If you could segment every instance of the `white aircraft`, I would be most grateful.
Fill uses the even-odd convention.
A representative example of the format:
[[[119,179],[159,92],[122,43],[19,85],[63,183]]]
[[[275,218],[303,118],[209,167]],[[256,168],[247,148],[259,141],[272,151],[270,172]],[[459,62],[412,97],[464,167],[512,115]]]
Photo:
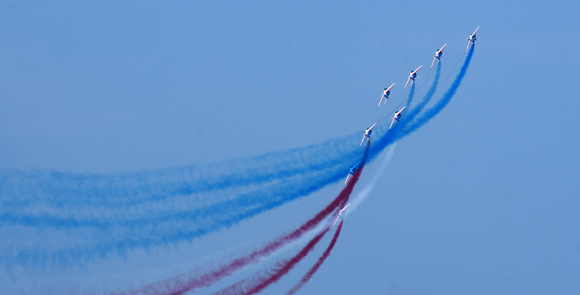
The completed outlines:
[[[365,138],[367,138],[368,137],[370,141],[370,137],[372,134],[372,130],[376,125],[378,123],[376,123],[370,127],[364,131],[366,132],[365,133],[361,142],[360,147],[364,142]]]
[[[349,174],[346,179],[345,181],[345,185],[347,183],[351,175],[355,175],[354,174],[359,169],[360,161],[352,167],[350,169]]]
[[[434,59],[432,64],[431,67],[433,66],[436,60],[440,60],[440,58],[441,58],[443,54],[443,50],[446,46],[447,45],[446,43],[443,47],[436,51],[436,54],[434,55]]]
[[[378,105],[379,107],[384,99],[386,101],[389,97],[391,93],[390,91],[391,89],[395,84],[396,83],[392,84],[389,88],[385,88],[381,99]]]
[[[390,129],[394,123],[395,121],[399,121],[400,120],[402,116],[401,114],[406,107],[406,106],[404,107],[399,111],[395,113],[391,126],[388,128]]]
[[[333,227],[341,216],[342,212],[350,205],[350,203],[346,205],[343,209],[339,210],[339,213],[333,225]]]
[[[479,25],[478,27],[473,34],[470,35],[467,40],[469,41],[468,44],[467,49],[466,47],[466,52],[467,52],[471,44],[475,44],[474,43],[476,40],[476,34],[479,28]]]
[[[417,74],[418,70],[423,66],[421,66],[414,71],[411,71],[410,75],[406,84],[405,87],[406,88],[410,81],[415,81],[416,76],[417,78]]]

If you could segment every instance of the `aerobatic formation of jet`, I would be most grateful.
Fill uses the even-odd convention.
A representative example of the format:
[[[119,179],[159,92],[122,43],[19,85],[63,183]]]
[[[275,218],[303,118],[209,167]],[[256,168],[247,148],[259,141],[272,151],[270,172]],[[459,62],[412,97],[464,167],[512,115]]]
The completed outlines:
[[[335,221],[333,225],[334,226],[340,217],[342,217],[341,215],[344,210],[351,204],[349,202],[343,209],[339,210],[339,212]]]
[[[384,89],[381,99],[378,104],[379,108],[383,101],[385,101],[385,104],[391,94],[391,90],[395,84],[394,82],[390,87]],[[446,44],[436,51],[431,67],[432,68],[436,61],[440,61],[443,55],[443,50],[446,48],[447,44]],[[396,121],[399,122],[402,117],[402,112],[405,110],[406,106],[405,106],[394,114],[393,120],[389,128],[390,130]],[[416,70],[410,72],[410,74],[406,84],[404,88],[408,86],[411,81],[414,82],[417,77],[417,73],[423,66],[419,66]],[[469,50],[470,46],[475,43],[476,39],[476,34],[480,27],[478,26],[476,30],[468,37],[468,45],[466,50]],[[372,129],[378,124],[376,123],[370,127],[366,130],[360,145],[362,145],[367,137],[370,142],[370,137],[372,134]],[[347,183],[351,175],[353,175],[359,168],[360,162],[355,165],[351,167],[348,175],[345,181],[345,185]],[[348,205],[346,207],[339,211],[339,215],[337,217],[336,223],[341,214]]]
[[[478,27],[474,32],[474,33],[470,35],[467,39],[469,41],[467,46],[466,51],[469,50],[470,45],[474,44],[474,43],[476,40],[476,34],[479,28],[479,25]]]
[[[403,114],[401,114],[406,107],[406,106],[402,108],[402,109],[395,113],[392,123],[389,128],[390,129],[393,125],[396,120],[397,122],[401,119],[402,115]]]
[[[411,71],[410,75],[409,76],[408,80],[405,86],[405,89],[411,80],[414,82],[417,76],[417,73],[419,69],[421,69],[422,66],[421,66],[414,71]]]
[[[376,125],[378,123],[375,123],[375,124],[365,130],[365,133],[361,142],[360,147],[364,142],[365,138],[369,138],[370,141],[370,137],[372,134],[372,130]]]
[[[378,105],[379,107],[384,99],[386,101],[389,97],[391,93],[390,91],[391,89],[395,84],[394,82],[390,87],[384,89],[384,91],[381,99]]]
[[[438,60],[440,60],[443,54],[443,50],[446,46],[447,44],[444,45],[444,46],[437,50],[435,56],[434,54],[434,59],[432,64],[431,67],[433,67],[434,63]]]
[[[360,160],[358,163],[351,167],[348,175],[345,181],[345,185],[347,183],[351,175],[354,175],[359,168],[360,164]]]

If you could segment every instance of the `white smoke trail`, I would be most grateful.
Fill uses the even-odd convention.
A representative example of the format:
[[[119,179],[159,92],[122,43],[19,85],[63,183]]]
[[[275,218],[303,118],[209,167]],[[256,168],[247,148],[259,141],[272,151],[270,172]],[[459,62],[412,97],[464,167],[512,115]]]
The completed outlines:
[[[384,174],[387,167],[394,153],[396,147],[396,143],[393,143],[387,152],[378,170],[367,186],[362,189],[351,202],[351,204],[347,210],[343,214],[344,218],[345,217],[352,212],[354,212],[359,205],[363,202],[372,190],[378,181],[380,177]]]

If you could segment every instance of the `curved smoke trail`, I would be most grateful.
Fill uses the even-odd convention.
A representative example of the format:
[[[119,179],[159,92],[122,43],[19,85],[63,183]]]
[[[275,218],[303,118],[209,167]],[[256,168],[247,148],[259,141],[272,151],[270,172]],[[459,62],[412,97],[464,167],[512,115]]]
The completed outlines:
[[[17,172],[6,173],[0,176],[0,211],[19,210],[24,207],[39,204],[56,208],[76,206],[91,206],[109,208],[133,206],[152,201],[162,201],[174,196],[189,195],[266,183],[324,169],[343,161],[344,156],[357,151],[354,143],[348,144],[356,136],[353,134],[342,138],[330,140],[320,144],[247,158],[232,160],[201,167],[197,166],[181,167],[150,172],[129,173],[117,175],[85,174],[53,172]]]
[[[410,110],[405,121],[408,122],[413,121],[414,119],[423,109],[429,102],[434,95],[436,91],[438,84],[440,76],[441,70],[441,61],[440,63],[439,61],[436,69],[436,73],[433,84],[425,95],[422,100],[417,106]],[[408,104],[410,105],[410,101]],[[409,123],[404,123],[407,124]]]
[[[212,293],[215,295],[249,295],[259,293],[272,284],[276,283],[280,278],[288,273],[298,263],[310,253],[322,238],[329,230],[331,228],[327,227],[320,232],[311,240],[307,244],[297,255],[288,260],[278,261],[269,269],[257,273],[251,277],[238,282],[218,292]],[[342,226],[342,220],[339,226]]]
[[[343,224],[343,220],[341,220],[331,242],[327,248],[318,260],[313,266],[302,278],[299,283],[292,288],[287,294],[290,295],[294,294],[306,284],[310,279],[317,271],[324,262],[329,256],[337,241],[341,231]]]

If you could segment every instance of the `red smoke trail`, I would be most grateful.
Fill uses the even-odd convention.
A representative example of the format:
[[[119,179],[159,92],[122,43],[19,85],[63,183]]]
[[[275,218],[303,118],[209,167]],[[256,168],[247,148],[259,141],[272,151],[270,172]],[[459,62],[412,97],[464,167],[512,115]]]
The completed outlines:
[[[119,294],[126,295],[180,295],[198,288],[207,287],[239,270],[248,265],[255,264],[262,258],[270,255],[289,243],[297,240],[313,229],[328,216],[346,204],[351,193],[360,176],[367,158],[370,145],[370,141],[368,141],[359,169],[353,175],[351,179],[335,199],[321,211],[296,230],[269,243],[262,248],[257,250],[246,256],[238,258],[227,264],[220,266],[215,270],[206,272],[202,270],[198,269],[170,278],[160,282],[151,284],[136,290],[124,292]]]
[[[240,281],[220,291],[213,294],[214,295],[248,295],[255,294],[260,292],[270,285],[277,282],[280,278],[286,274],[310,252],[314,249],[315,246],[329,230],[331,228],[328,227],[319,233],[295,256],[288,260],[278,261],[270,270],[256,273],[253,277]]]
[[[299,289],[303,287],[317,271],[324,262],[329,255],[336,243],[341,231],[343,225],[343,221],[342,219],[335,233],[331,242],[328,247],[316,263],[304,276],[297,285],[292,288],[286,295],[291,295],[296,293]]]

